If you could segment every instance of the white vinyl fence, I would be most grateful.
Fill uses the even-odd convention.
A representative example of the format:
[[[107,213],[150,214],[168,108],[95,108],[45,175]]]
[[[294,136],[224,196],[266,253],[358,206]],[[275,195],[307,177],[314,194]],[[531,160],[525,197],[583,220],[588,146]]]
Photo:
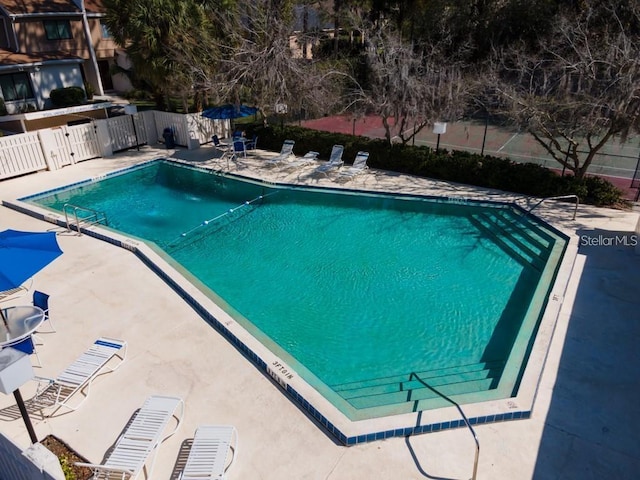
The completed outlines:
[[[207,119],[198,114],[185,115],[158,111],[146,111],[129,115],[125,115],[73,126],[66,126],[4,137],[0,137],[0,180],[43,170],[54,170],[89,159],[110,156],[116,152],[146,144],[155,145],[162,136],[164,129],[169,128],[173,133],[176,145],[192,149],[211,141],[212,135],[216,134],[222,138],[228,135],[231,123],[227,120],[213,120]]]
[[[30,132],[25,134],[6,137],[0,137],[0,179],[25,174],[48,168],[38,132]]]
[[[202,117],[202,115],[194,113],[185,115],[167,112],[154,112],[155,127],[158,138],[163,138],[163,132],[167,128],[172,130],[176,144],[190,148],[206,143],[211,141],[211,137],[215,134],[222,138],[226,137],[230,135],[230,122],[227,120],[213,120]]]

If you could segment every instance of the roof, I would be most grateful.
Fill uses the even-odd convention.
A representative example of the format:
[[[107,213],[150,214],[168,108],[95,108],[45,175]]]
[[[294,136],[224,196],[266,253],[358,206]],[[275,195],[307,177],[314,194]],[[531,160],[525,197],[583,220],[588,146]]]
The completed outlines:
[[[104,13],[106,12],[106,8],[102,0],[85,0],[85,8],[88,14],[89,13]]]
[[[71,0],[48,0],[44,1],[32,0],[1,0],[0,5],[10,14],[14,14],[18,15],[23,14],[60,13],[80,13],[80,8]]]
[[[34,54],[18,53],[0,49],[0,66],[5,67],[41,63],[52,61],[69,60],[77,59],[78,60],[82,60],[80,57],[63,52],[58,51],[52,52]]]

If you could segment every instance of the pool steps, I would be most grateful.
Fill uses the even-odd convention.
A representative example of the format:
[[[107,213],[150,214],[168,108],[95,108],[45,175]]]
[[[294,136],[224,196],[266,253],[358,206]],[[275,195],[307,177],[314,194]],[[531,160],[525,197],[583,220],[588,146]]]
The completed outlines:
[[[497,210],[491,214],[483,212],[470,215],[469,219],[473,225],[506,253],[524,266],[531,267],[539,271],[543,271],[556,240],[539,227],[533,220],[509,210],[504,210]]]
[[[411,373],[400,375],[354,382],[331,386],[335,391],[355,408],[364,408],[394,405],[428,399],[437,399],[438,395],[416,380],[409,380]],[[497,362],[483,362],[460,366],[420,372],[416,372],[421,379],[447,396],[452,396],[481,391],[494,388],[497,384],[505,364],[501,361]]]
[[[469,217],[470,222],[482,233],[480,239],[494,244],[525,267],[543,271],[557,239],[539,225],[534,218],[512,209],[493,209],[489,211],[474,212]],[[409,381],[410,373],[336,385],[330,387],[356,409],[384,406],[388,407],[424,400],[438,400],[438,395],[416,380]],[[414,372],[429,385],[435,388],[443,394],[452,397],[493,389],[497,387],[505,365],[505,361],[493,361],[420,372]]]

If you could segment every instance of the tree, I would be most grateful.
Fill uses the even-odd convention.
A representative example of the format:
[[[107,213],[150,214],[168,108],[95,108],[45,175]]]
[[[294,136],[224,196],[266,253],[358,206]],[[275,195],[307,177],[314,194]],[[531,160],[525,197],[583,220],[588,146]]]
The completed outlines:
[[[206,39],[217,32],[210,20],[213,16],[212,12],[219,12],[229,6],[227,1],[169,0],[105,0],[106,15],[105,22],[116,43],[125,48],[128,56],[132,63],[135,77],[149,86],[159,107],[163,108],[169,95],[182,96],[183,100],[194,93],[194,79],[190,76],[191,72],[182,68],[182,62],[178,61],[182,56],[197,57],[204,63],[212,61],[212,52],[201,49],[201,45],[210,44]]]
[[[367,111],[373,112],[381,117],[385,130],[385,138],[391,145],[393,138],[398,138],[403,144],[409,141],[426,126],[442,120],[455,120],[461,116],[467,96],[462,66],[443,58],[438,49],[431,46],[423,46],[417,48],[401,40],[398,34],[378,29],[367,33],[367,45],[368,89],[362,92],[361,102]]]
[[[219,37],[210,36],[207,43],[197,39],[203,49],[218,52],[215,71],[196,57],[182,56],[183,69],[192,73],[202,85],[206,84],[211,94],[238,104],[244,102],[257,106],[265,118],[274,111],[275,103],[286,103],[291,110],[303,109],[307,111],[324,113],[331,105],[341,104],[340,96],[343,83],[349,81],[349,75],[332,65],[313,60],[294,58],[291,46],[296,37],[293,28],[293,2],[272,0],[238,0],[232,9],[217,16],[221,33]]]
[[[593,160],[608,142],[614,139],[625,141],[629,134],[640,129],[640,11],[637,2],[584,0],[576,10],[565,10],[554,23],[551,34],[542,38],[531,49],[522,44],[518,48],[497,50],[490,71],[485,73],[485,93],[490,90],[495,97],[494,107],[512,122],[531,133],[553,158],[579,178],[584,176]]]

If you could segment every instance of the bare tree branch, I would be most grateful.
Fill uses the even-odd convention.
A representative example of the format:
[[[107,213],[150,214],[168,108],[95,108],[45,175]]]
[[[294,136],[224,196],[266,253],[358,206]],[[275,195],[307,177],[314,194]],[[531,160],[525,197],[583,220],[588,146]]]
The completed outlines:
[[[640,129],[640,40],[637,32],[640,25],[640,12],[637,2],[627,2],[624,21],[620,16],[621,2],[586,0],[582,11],[560,15],[550,36],[541,40],[534,52],[521,45],[496,51],[492,63],[484,74],[484,87],[498,94],[498,102],[493,105],[496,111],[527,131],[561,164],[573,172],[576,177],[582,177],[599,151],[614,137],[624,142],[631,133]]]
[[[455,120],[461,116],[467,96],[467,84],[464,80],[462,68],[460,64],[445,61],[439,51],[432,46],[415,46],[405,42],[395,33],[385,28],[364,27],[367,38],[367,48],[366,53],[370,86],[362,94],[361,102],[365,105],[366,110],[374,113],[381,117],[385,130],[386,139],[390,144],[395,137],[403,143],[407,143],[425,127],[437,121]]]

